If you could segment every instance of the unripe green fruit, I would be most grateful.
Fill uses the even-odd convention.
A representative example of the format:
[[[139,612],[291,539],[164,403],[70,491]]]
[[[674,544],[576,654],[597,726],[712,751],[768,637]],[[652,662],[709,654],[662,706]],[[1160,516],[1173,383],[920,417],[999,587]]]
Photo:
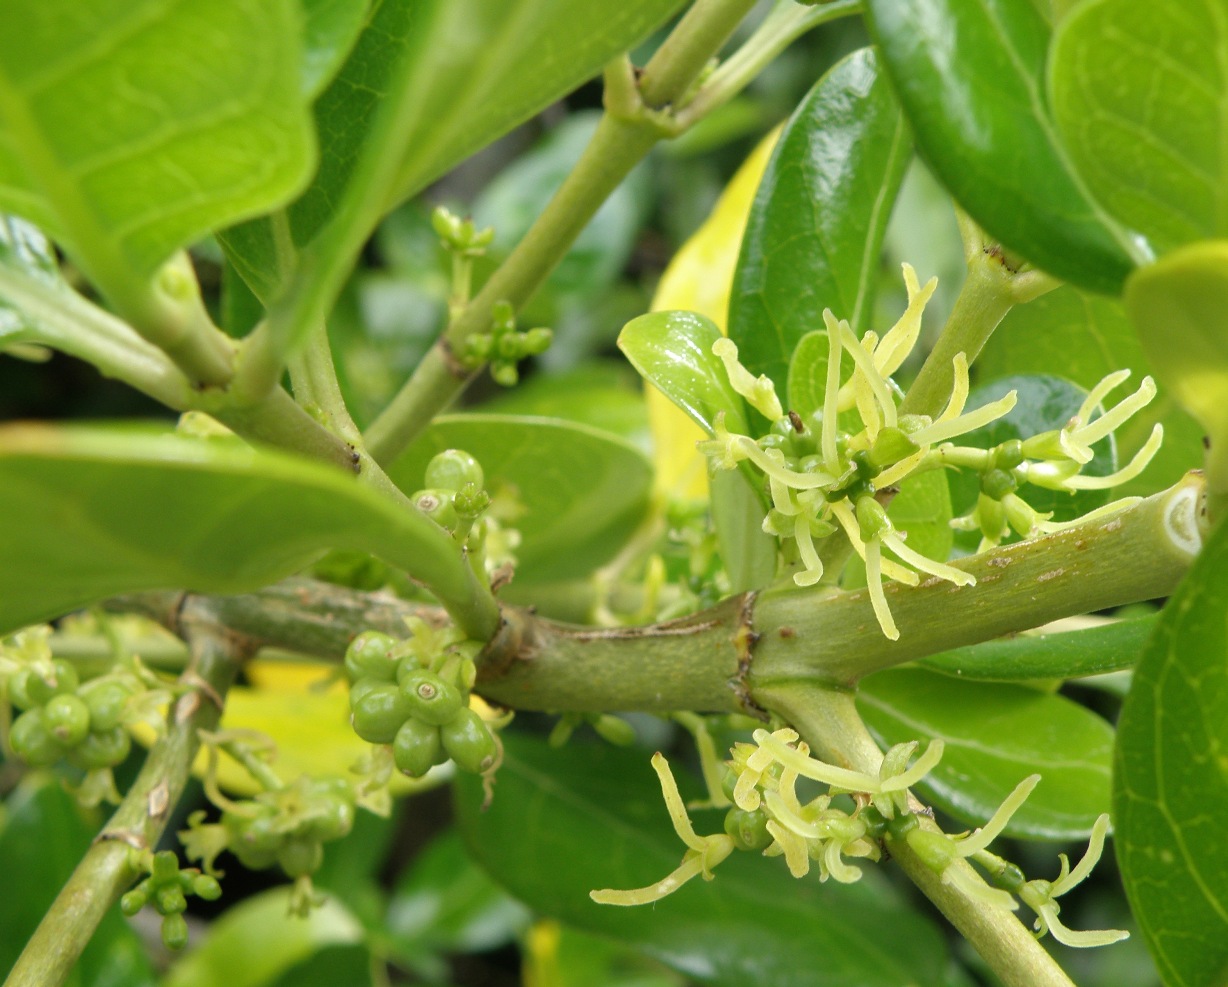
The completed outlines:
[[[415,506],[442,527],[451,530],[457,526],[458,520],[454,505],[454,491],[436,488],[427,488],[416,492],[412,498]]]
[[[457,449],[449,449],[438,454],[428,463],[425,473],[425,487],[459,492],[466,484],[472,483],[478,488],[482,488],[485,482],[484,473],[478,461],[467,452]]]
[[[471,709],[463,708],[454,719],[439,729],[444,748],[457,765],[464,770],[477,773],[487,770],[494,764],[497,748],[495,739],[481,717]]]
[[[768,817],[762,809],[751,811],[743,810],[735,806],[729,810],[725,817],[724,826],[725,831],[740,849],[751,851],[761,850],[767,847],[773,839],[767,828]]]
[[[26,692],[32,704],[44,705],[56,695],[75,692],[79,685],[79,677],[75,668],[67,662],[57,659],[53,664],[53,675],[46,678],[32,671],[26,682]]]
[[[404,677],[400,686],[414,718],[431,725],[440,726],[453,720],[464,704],[464,698],[458,689],[447,683],[440,677],[426,670],[421,670]]]
[[[405,722],[399,730],[393,743],[394,760],[398,769],[410,777],[421,778],[428,772],[431,767],[446,760],[447,756],[443,746],[439,728],[411,718]]]
[[[121,727],[115,727],[109,730],[90,732],[80,743],[69,752],[69,759],[77,766],[87,770],[91,770],[117,766],[126,759],[131,749],[131,739],[126,731]]]
[[[355,814],[354,805],[349,801],[338,798],[328,800],[326,810],[315,817],[303,830],[305,835],[320,841],[325,842],[342,838],[350,832],[353,826]]]
[[[59,760],[65,754],[65,748],[43,724],[43,708],[33,708],[21,714],[13,724],[10,733],[10,744],[14,752],[31,767],[49,766]]]
[[[57,741],[67,748],[76,747],[90,731],[91,721],[89,709],[85,702],[75,694],[61,694],[51,698],[43,708],[43,725]]]
[[[400,726],[411,716],[411,706],[399,687],[389,682],[381,682],[372,686],[357,698],[351,693],[352,724],[355,731],[362,739],[378,744],[392,743]]]
[[[345,667],[352,683],[364,678],[382,681],[391,681],[395,679],[398,659],[392,652],[399,642],[395,638],[377,631],[367,631],[360,634],[350,643],[345,656]]]
[[[313,873],[318,869],[323,860],[323,851],[321,843],[315,839],[300,837],[294,837],[286,840],[278,851],[276,860],[288,877],[296,878]]]
[[[270,807],[261,816],[249,817],[230,812],[223,812],[222,821],[229,835],[228,846],[245,865],[253,869],[259,869],[272,863],[277,849],[284,839],[284,834],[277,829],[275,810]],[[265,861],[254,865],[248,863],[248,854]]]
[[[122,723],[127,704],[134,692],[130,686],[120,681],[105,678],[86,682],[79,689],[77,694],[88,706],[90,717],[90,728],[95,731],[109,731]]]
[[[162,923],[161,932],[162,941],[167,948],[173,950],[179,950],[185,947],[188,941],[188,928],[186,920],[180,912],[164,916]]]

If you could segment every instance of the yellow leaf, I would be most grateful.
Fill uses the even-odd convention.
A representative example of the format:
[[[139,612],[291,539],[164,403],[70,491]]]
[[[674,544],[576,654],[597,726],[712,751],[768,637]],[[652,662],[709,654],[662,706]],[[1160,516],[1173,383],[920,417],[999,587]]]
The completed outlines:
[[[730,292],[741,241],[755,193],[780,132],[779,126],[764,138],[739,169],[698,231],[683,245],[664,272],[652,304],[653,311],[690,310],[707,316],[724,332]],[[694,446],[706,437],[702,430],[655,388],[647,387],[647,399],[651,429],[654,439],[654,462],[657,491],[671,496],[701,499],[707,496],[707,475],[705,459]]]

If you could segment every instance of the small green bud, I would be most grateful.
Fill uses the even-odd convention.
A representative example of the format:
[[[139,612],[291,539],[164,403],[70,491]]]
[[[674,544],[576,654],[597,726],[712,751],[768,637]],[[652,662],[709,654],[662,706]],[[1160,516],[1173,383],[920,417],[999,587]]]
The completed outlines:
[[[463,708],[452,721],[439,728],[444,748],[460,769],[476,773],[484,772],[493,766],[497,750],[496,742],[489,729],[479,715],[471,709]]]
[[[907,833],[905,838],[908,845],[927,867],[937,874],[941,874],[958,855],[948,836],[922,829],[918,826]]]
[[[128,917],[135,916],[144,907],[147,902],[147,896],[140,886],[128,892],[123,895],[120,900],[120,905],[122,913]]]
[[[467,452],[457,449],[448,449],[434,456],[427,465],[425,472],[425,487],[458,492],[469,483],[479,488],[483,487],[485,482],[484,472],[477,459]]]
[[[87,704],[75,694],[61,694],[52,697],[43,708],[43,725],[61,745],[67,748],[74,747],[82,741],[90,731],[90,713]]]
[[[550,328],[531,328],[521,335],[521,357],[540,355],[548,349],[553,339],[553,333]]]
[[[1001,469],[991,469],[982,475],[981,482],[981,490],[985,495],[994,500],[999,501],[1009,493],[1013,493],[1018,487],[1018,483],[1012,474]]]
[[[382,682],[374,685],[357,698],[351,693],[352,724],[355,731],[362,739],[375,744],[391,743],[401,725],[410,717],[412,709],[401,689],[393,683]]]
[[[762,809],[750,811],[743,810],[735,806],[727,812],[724,823],[725,831],[740,849],[751,851],[761,850],[767,847],[773,839],[767,828],[768,817]]]
[[[133,694],[133,689],[126,683],[110,678],[103,678],[85,682],[79,689],[77,694],[84,700],[89,710],[90,728],[95,731],[105,731],[113,729],[122,723],[129,699]]]
[[[394,760],[398,770],[413,778],[422,778],[434,765],[446,760],[447,755],[443,747],[440,728],[411,718],[405,722],[399,730],[393,743]]]
[[[462,220],[443,205],[439,205],[433,211],[431,217],[431,224],[436,234],[448,245],[457,242],[462,236]]]
[[[868,461],[875,466],[885,468],[918,452],[920,448],[903,430],[898,428],[882,428],[869,452]]]
[[[1012,439],[1000,444],[997,448],[994,458],[994,465],[1000,470],[1012,470],[1021,465],[1024,459],[1022,440]]]
[[[462,360],[471,366],[479,365],[489,359],[494,343],[493,336],[489,333],[482,333],[469,337],[466,341]]]
[[[69,752],[69,758],[72,763],[86,770],[93,770],[115,766],[123,762],[131,751],[131,738],[123,727],[115,727],[109,730],[90,732],[80,743]]]
[[[176,879],[179,873],[179,861],[174,851],[160,851],[154,855],[151,871],[151,875],[155,882],[162,883]]]
[[[176,885],[163,885],[157,889],[154,900],[155,908],[162,915],[176,914],[186,910],[186,899],[181,888]]]
[[[919,823],[914,813],[905,813],[886,820],[886,832],[894,840],[906,839],[911,832],[917,829]]]
[[[181,913],[174,913],[165,916],[162,921],[161,930],[162,941],[167,948],[176,951],[185,947],[188,941],[188,928],[186,920]]]
[[[207,874],[197,874],[192,879],[192,890],[195,895],[206,901],[214,901],[221,897],[222,890],[216,878]]]
[[[629,723],[619,717],[608,714],[601,714],[595,718],[592,725],[596,733],[608,742],[617,746],[629,746],[636,741],[636,731]]]
[[[1001,869],[991,870],[990,881],[994,886],[1013,894],[1019,893],[1027,882],[1026,876],[1019,866],[1008,861],[1003,861]]]
[[[457,491],[453,504],[454,508],[459,520],[471,525],[488,509],[491,501],[490,495],[478,486],[472,483],[468,483]]]
[[[441,726],[453,719],[464,704],[464,699],[459,690],[446,682],[440,677],[426,670],[420,670],[402,679],[400,686],[414,718],[435,726]]]
[[[1006,529],[1006,513],[1001,501],[992,498],[983,493],[978,496],[977,515],[982,533],[986,538],[993,542],[997,542],[1003,535]]]
[[[871,496],[863,496],[856,501],[856,516],[863,540],[868,541],[891,528],[885,509]]]
[[[515,311],[512,305],[506,301],[498,301],[491,306],[491,316],[492,328],[495,333],[508,333],[514,331],[516,326]]]
[[[492,379],[501,386],[508,387],[515,386],[519,380],[519,372],[515,362],[496,361],[491,364],[490,370]]]
[[[393,681],[396,675],[397,659],[393,652],[399,642],[389,635],[374,631],[365,631],[357,636],[350,644],[345,655],[345,668],[352,682],[366,678],[382,681]]]
[[[43,709],[37,707],[24,712],[16,719],[11,727],[9,741],[14,753],[32,767],[49,766],[59,760],[65,753],[65,747],[52,734],[43,723]]]

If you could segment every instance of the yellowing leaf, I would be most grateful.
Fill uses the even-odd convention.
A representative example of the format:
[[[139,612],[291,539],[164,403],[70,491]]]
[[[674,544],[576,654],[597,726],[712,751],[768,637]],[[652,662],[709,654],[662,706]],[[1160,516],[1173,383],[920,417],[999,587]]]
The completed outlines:
[[[698,231],[683,245],[664,272],[652,304],[653,311],[681,309],[706,315],[725,333],[728,301],[744,228],[759,183],[780,132],[778,127],[764,138],[739,169]],[[654,443],[654,463],[657,492],[700,499],[707,495],[707,476],[705,458],[696,451],[695,444],[706,437],[701,429],[654,387],[646,388],[650,422]]]

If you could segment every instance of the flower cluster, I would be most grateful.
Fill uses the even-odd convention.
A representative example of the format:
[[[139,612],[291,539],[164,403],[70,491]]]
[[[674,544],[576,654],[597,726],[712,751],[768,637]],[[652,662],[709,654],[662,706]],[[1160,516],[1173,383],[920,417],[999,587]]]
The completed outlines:
[[[871,331],[859,339],[849,324],[825,310],[827,357],[823,404],[807,417],[783,407],[773,382],[763,374],[755,378],[739,361],[735,342],[722,338],[713,345],[734,390],[772,424],[768,433],[758,438],[730,431],[723,412],[713,422],[713,438],[699,445],[716,469],[733,469],[745,462],[763,475],[772,506],[763,523],[764,531],[795,546],[801,568],[793,577],[798,586],[814,585],[824,576],[824,566],[815,542],[842,530],[865,564],[871,602],[883,633],[894,641],[899,635],[883,587],[883,577],[916,586],[922,573],[962,586],[975,584],[973,575],[913,550],[888,516],[883,503],[903,480],[923,470],[954,466],[981,471],[983,494],[975,512],[957,524],[980,527],[987,545],[997,544],[1012,528],[1025,536],[1054,529],[1047,515],[1039,515],[1014,492],[1023,482],[1066,491],[1107,488],[1137,475],[1155,453],[1162,434],[1159,426],[1129,466],[1108,477],[1082,477],[1079,470],[1092,459],[1091,445],[1104,438],[1151,399],[1156,389],[1148,378],[1134,395],[1096,418],[1095,408],[1129,373],[1113,374],[1091,391],[1079,412],[1064,428],[988,450],[955,446],[950,440],[980,428],[1008,413],[1016,403],[1015,391],[972,411],[964,411],[969,392],[968,363],[963,352],[954,356],[952,393],[938,417],[899,414],[900,389],[891,378],[918,342],[923,308],[936,287],[936,278],[920,286],[913,268],[903,265],[909,305],[897,323],[882,337]]]
[[[755,729],[752,743],[737,743],[730,752],[724,784],[726,800],[711,792],[714,804],[729,805],[723,832],[701,836],[695,830],[666,759],[659,752],[652,759],[674,829],[688,848],[679,866],[662,880],[640,889],[592,891],[590,897],[598,903],[628,906],[654,902],[672,893],[697,875],[711,881],[714,869],[735,850],[760,851],[765,856],[782,856],[793,877],[802,878],[816,865],[821,881],[857,882],[863,871],[853,860],[881,860],[884,845],[903,842],[942,879],[992,907],[1016,910],[1015,895],[1037,913],[1036,929],[1070,946],[1092,946],[1116,942],[1127,934],[1117,930],[1074,932],[1060,923],[1055,899],[1083,880],[1092,871],[1103,849],[1108,816],[1096,822],[1088,852],[1073,871],[1063,855],[1059,875],[1054,881],[1026,880],[1019,867],[987,851],[1040,779],[1035,774],[1021,782],[985,826],[969,834],[951,836],[940,831],[909,803],[908,789],[923,779],[940,761],[944,744],[936,738],[916,760],[917,742],[897,745],[888,750],[876,775],[834,766],[810,756],[809,746],[790,728],[774,730]],[[802,778],[821,783],[826,790],[803,801],[797,787]],[[969,858],[982,866],[995,886],[990,886],[965,862]]]

